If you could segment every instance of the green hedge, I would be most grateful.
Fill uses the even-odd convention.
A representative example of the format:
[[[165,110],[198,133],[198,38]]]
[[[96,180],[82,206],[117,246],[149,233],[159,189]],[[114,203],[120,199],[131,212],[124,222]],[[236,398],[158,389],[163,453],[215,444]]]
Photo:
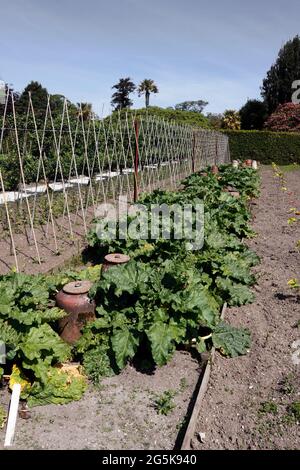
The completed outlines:
[[[279,132],[261,131],[236,131],[226,130],[225,132],[229,137],[230,150],[232,159],[239,159],[244,160],[248,158],[255,159],[264,164],[269,164],[273,162],[284,165],[296,162],[296,163],[300,164],[300,133]]]

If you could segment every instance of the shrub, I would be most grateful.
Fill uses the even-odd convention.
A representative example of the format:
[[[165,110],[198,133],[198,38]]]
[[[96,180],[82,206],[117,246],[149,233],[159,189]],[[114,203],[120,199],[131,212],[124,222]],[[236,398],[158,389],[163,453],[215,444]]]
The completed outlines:
[[[128,109],[121,111],[121,118],[123,113],[131,114],[137,117],[148,115],[156,117],[163,119],[167,121],[172,121],[178,124],[187,124],[193,126],[199,126],[203,128],[210,128],[210,122],[205,116],[198,112],[186,111],[178,110],[170,108],[166,109],[154,106],[152,107],[137,109],[128,110]],[[112,115],[113,119],[118,119],[118,113],[113,113]]]
[[[300,163],[300,133],[261,131],[236,131],[226,130],[225,132],[229,137],[229,141],[231,156],[232,159],[239,159],[244,160],[248,158],[256,159],[265,165],[274,162],[282,165],[294,163]]]
[[[284,103],[286,104],[279,105],[275,112],[271,114],[265,124],[265,128],[271,131],[296,132],[300,132],[300,104],[288,103]]]
[[[18,157],[14,154],[9,155],[0,154],[0,168],[6,191],[15,190],[20,180],[19,163]]]

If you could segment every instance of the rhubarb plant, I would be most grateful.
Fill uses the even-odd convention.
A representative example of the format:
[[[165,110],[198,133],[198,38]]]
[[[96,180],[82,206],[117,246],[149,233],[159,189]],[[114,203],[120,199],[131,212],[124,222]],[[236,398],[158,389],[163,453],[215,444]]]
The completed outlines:
[[[169,361],[178,346],[195,344],[200,353],[214,346],[224,354],[231,357],[248,352],[250,342],[250,334],[247,330],[235,328],[220,319],[220,312],[225,301],[232,305],[241,305],[254,300],[250,288],[256,281],[250,269],[260,260],[243,242],[243,238],[255,235],[250,226],[251,216],[248,203],[249,198],[258,196],[259,189],[259,178],[254,170],[248,168],[236,170],[228,166],[221,166],[218,178],[207,171],[207,175],[195,174],[184,180],[182,191],[157,191],[141,196],[140,202],[147,206],[155,203],[164,204],[204,203],[204,246],[200,249],[190,251],[184,241],[176,239],[177,221],[171,219],[171,236],[167,239],[148,236],[142,240],[131,239],[99,240],[95,229],[91,230],[88,237],[89,242],[99,256],[114,251],[128,254],[132,259],[128,264],[111,268],[102,274],[99,265],[79,272],[67,271],[54,276],[27,276],[15,273],[0,277],[0,338],[7,346],[7,368],[12,368],[11,375],[14,380],[23,381],[22,398],[28,398],[30,404],[52,403],[63,403],[80,398],[85,388],[85,382],[77,376],[71,378],[58,368],[60,364],[72,357],[81,361],[87,374],[97,383],[103,375],[112,375],[140,356],[150,358],[154,366],[162,366]],[[91,279],[95,284],[89,295],[94,298],[97,306],[96,319],[85,326],[80,339],[72,350],[56,333],[56,321],[65,314],[54,306],[55,293],[66,283],[77,279]],[[239,199],[233,196],[227,191],[228,185],[239,192]]]

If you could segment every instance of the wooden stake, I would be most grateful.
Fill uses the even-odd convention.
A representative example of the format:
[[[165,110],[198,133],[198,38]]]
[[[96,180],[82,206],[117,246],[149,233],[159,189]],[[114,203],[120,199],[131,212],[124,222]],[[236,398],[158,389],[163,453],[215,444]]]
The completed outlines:
[[[16,271],[19,272],[18,260],[15,245],[12,228],[11,224],[9,211],[6,198],[6,194],[2,174],[0,169],[0,186],[2,191],[4,202],[5,209],[7,218],[10,236],[11,243],[11,247],[14,255]]]
[[[211,353],[210,357],[206,364],[204,373],[199,390],[189,422],[185,434],[181,448],[181,450],[191,450],[191,441],[194,435],[202,403],[208,386],[212,365],[214,360],[215,352],[215,347],[213,347]],[[227,305],[228,304],[224,303],[220,317],[222,321],[224,318]]]

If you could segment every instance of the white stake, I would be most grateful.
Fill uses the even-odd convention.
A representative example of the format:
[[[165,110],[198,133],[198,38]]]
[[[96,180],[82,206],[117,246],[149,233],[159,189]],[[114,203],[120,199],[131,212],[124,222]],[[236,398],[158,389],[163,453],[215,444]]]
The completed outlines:
[[[14,436],[17,417],[18,413],[18,409],[21,389],[21,385],[17,383],[13,385],[13,386],[11,399],[9,411],[9,415],[8,419],[5,439],[4,446],[7,447],[12,445],[13,440]]]

